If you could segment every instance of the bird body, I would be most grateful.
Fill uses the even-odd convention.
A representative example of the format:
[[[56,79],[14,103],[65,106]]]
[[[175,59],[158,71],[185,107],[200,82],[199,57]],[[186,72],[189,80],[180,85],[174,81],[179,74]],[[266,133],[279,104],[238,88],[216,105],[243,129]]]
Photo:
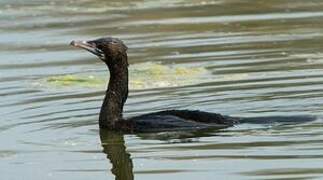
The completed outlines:
[[[100,127],[117,131],[128,132],[132,133],[149,132],[175,131],[192,130],[197,130],[215,128],[217,129],[232,126],[239,121],[233,118],[215,113],[192,110],[169,110],[156,112],[133,117],[126,120],[122,117],[123,108],[128,96],[128,65],[127,46],[119,39],[107,37],[109,38],[102,38],[90,41],[72,41],[70,45],[84,49],[99,57],[107,66],[110,72],[110,79],[104,100],[100,111],[99,122]]]

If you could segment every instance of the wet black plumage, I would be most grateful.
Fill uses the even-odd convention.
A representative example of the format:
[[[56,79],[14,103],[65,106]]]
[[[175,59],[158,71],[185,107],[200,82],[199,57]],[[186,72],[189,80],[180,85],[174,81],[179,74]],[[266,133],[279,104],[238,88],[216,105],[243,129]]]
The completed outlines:
[[[124,105],[128,96],[128,69],[127,48],[121,40],[109,37],[107,38],[102,38],[90,41],[72,41],[71,45],[85,49],[96,55],[107,65],[110,72],[110,78],[107,91],[101,108],[99,119],[99,124],[101,128],[133,133],[134,132],[155,132],[168,131],[191,130],[195,130],[215,128],[223,128],[231,126],[238,122],[238,121],[233,118],[214,113],[198,111],[184,110],[169,110],[146,114],[130,118],[125,120],[122,115]]]

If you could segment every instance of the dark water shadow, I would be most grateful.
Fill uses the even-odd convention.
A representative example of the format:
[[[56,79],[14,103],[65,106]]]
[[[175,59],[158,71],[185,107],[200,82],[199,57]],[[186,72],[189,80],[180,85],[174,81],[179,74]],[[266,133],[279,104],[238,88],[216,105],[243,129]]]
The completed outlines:
[[[181,143],[188,143],[194,141],[195,141],[199,138],[214,136],[219,136],[219,132],[220,133],[227,130],[225,129],[220,129],[216,128],[214,129],[210,129],[194,130],[174,131],[165,132],[155,133],[142,133],[136,134],[136,136],[143,140],[156,140],[174,143],[174,142]],[[221,136],[226,136],[222,134],[221,134]]]
[[[312,115],[295,115],[293,116],[276,116],[258,117],[245,117],[237,118],[241,124],[246,124],[244,123],[253,124],[278,124],[276,123],[283,125],[299,124],[311,122],[319,119],[320,117]]]
[[[133,180],[134,178],[133,169],[133,165],[132,160],[129,153],[126,150],[125,142],[124,139],[124,135],[121,133],[111,131],[102,129],[100,129],[100,138],[104,153],[107,154],[107,159],[109,159],[112,165],[111,173],[115,175],[115,180]]]
[[[119,132],[112,131],[104,129],[99,129],[101,144],[103,148],[103,153],[107,154],[107,159],[112,163],[111,173],[115,176],[115,180],[134,180],[133,164],[130,153],[127,152],[123,133]],[[201,137],[210,136],[214,135],[214,131],[191,131],[189,132],[177,132],[171,133],[167,132],[163,133],[150,133],[138,134],[136,135],[142,139],[150,139],[167,141],[168,140],[176,139],[182,142],[184,142],[190,138],[195,137],[193,138]]]
[[[101,144],[103,148],[103,152],[107,155],[107,159],[112,163],[111,173],[115,176],[115,180],[134,180],[133,163],[130,155],[131,154],[127,152],[123,133],[119,132],[112,131],[104,129],[99,129]],[[154,133],[140,133],[135,135],[143,140],[153,140],[170,141],[175,140],[180,143],[191,142],[193,138],[197,138],[213,136],[226,136],[222,132],[227,130],[223,129],[218,129],[214,130],[210,129],[211,130],[200,130],[168,132]],[[314,121],[319,117],[309,116],[274,116],[270,117],[263,117],[245,118],[243,123],[260,124],[276,124],[277,126],[292,125],[296,125],[300,123],[305,123]],[[255,144],[247,144],[247,146],[253,147]],[[234,147],[234,144],[230,143],[230,148]],[[218,149],[221,145],[217,146],[217,150]],[[270,146],[273,146],[272,141]],[[211,147],[212,149],[215,147]],[[194,147],[191,148],[194,149]]]

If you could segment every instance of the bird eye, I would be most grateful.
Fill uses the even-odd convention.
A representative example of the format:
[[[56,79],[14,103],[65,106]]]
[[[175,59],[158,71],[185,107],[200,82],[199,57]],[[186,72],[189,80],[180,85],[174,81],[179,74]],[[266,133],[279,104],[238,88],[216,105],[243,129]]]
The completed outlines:
[[[104,47],[100,44],[96,46],[98,49],[102,49]]]

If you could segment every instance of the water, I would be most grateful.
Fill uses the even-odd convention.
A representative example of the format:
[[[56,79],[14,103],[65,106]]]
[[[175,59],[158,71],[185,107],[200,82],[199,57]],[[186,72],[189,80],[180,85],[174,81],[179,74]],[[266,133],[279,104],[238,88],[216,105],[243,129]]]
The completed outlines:
[[[133,179],[235,179],[319,179],[323,177],[322,159],[323,139],[321,114],[323,110],[323,31],[322,16],[323,2],[319,0],[278,0],[274,1],[234,0],[207,0],[145,1],[61,0],[45,1],[0,0],[0,112],[1,116],[0,127],[0,169],[1,179],[94,179]],[[130,75],[133,79],[130,94],[125,109],[126,117],[154,111],[174,108],[185,109],[197,109],[241,117],[304,116],[317,116],[315,121],[292,123],[243,124],[219,131],[184,134],[167,133],[139,135],[121,135],[99,130],[97,120],[107,77],[106,67],[98,60],[87,52],[72,48],[68,45],[71,40],[86,40],[103,36],[110,36],[122,38],[129,47],[129,59],[132,70]]]

